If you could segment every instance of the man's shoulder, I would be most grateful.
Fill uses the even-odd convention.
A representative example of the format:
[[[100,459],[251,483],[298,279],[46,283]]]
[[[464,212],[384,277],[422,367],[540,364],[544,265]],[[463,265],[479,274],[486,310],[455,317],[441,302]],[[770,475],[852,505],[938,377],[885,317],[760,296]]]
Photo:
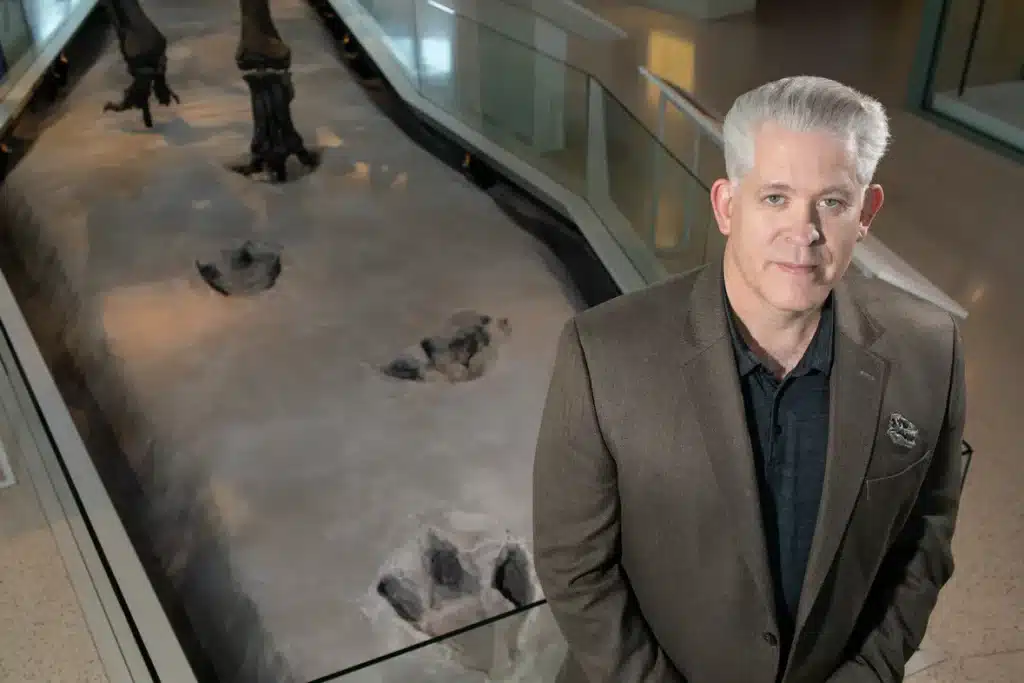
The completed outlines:
[[[956,325],[955,319],[948,311],[930,302],[916,296],[894,285],[877,278],[867,278],[859,275],[849,278],[847,284],[854,298],[865,312],[880,323],[887,331],[896,332],[914,337],[921,335],[928,336],[936,334],[946,336]]]
[[[705,266],[682,274],[673,276],[643,289],[621,295],[575,315],[573,319],[581,337],[597,337],[611,339],[620,339],[635,331],[650,331],[650,326],[667,316],[685,315],[689,308],[693,288]]]

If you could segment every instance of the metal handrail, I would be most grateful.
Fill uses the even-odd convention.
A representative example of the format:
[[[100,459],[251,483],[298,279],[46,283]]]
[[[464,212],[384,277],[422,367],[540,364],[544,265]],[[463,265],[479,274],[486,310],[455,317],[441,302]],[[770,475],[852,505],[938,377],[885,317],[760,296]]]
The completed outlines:
[[[685,94],[681,90],[652,73],[645,66],[639,66],[639,71],[644,77],[658,88],[663,96],[675,106],[691,116],[691,117],[703,131],[720,145],[724,144],[722,132],[722,124],[718,119]]]

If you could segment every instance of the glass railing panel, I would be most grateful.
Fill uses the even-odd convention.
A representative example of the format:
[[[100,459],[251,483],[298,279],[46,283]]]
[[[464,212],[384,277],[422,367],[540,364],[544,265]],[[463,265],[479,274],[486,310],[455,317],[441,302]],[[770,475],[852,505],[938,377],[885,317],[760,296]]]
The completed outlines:
[[[694,173],[705,184],[709,187],[717,179],[726,177],[726,171],[724,151],[718,142],[707,135],[703,134],[700,141],[701,147],[701,153],[698,160],[690,166]]]
[[[609,193],[613,201],[648,248],[652,250],[669,273],[683,272],[703,264],[710,218],[708,188],[687,168],[615,97],[605,92],[604,105]]]
[[[680,160],[680,153],[694,157],[699,127],[682,112],[664,106],[657,136],[588,73],[572,67],[559,57],[568,53],[569,34],[546,19],[500,2],[484,10],[476,5],[464,9],[475,14],[468,17],[450,0],[356,0],[374,17],[388,44],[422,97],[589,204],[627,257],[647,281],[704,264],[709,241],[708,228],[711,223],[706,184]],[[715,145],[704,143],[713,153]]]
[[[606,89],[602,94],[605,123],[605,147],[607,158],[609,193],[614,203],[646,243],[651,241],[651,219],[653,215],[653,194],[652,189],[654,161],[654,147],[651,143],[652,136]]]
[[[934,59],[929,104],[935,111],[1024,153],[1024,43],[1019,39],[1024,26],[1024,4],[1018,0],[953,0],[948,2]]]
[[[466,106],[460,107],[460,98],[473,94],[471,90],[465,86],[466,76],[461,73],[456,77],[457,69],[473,68],[459,52],[460,42],[468,40],[470,36],[457,36],[458,18],[452,10],[438,3],[413,1],[409,4],[415,10],[416,20],[414,43],[419,57],[419,90],[421,94],[450,113],[463,109],[477,111],[480,107]]]
[[[376,21],[384,35],[386,43],[413,83],[417,83],[419,68],[416,41],[416,6],[411,0],[357,0]]]
[[[32,28],[27,15],[21,2],[7,2],[0,3],[0,84],[6,79],[11,67],[32,50],[35,44]]]
[[[363,669],[341,676],[338,680],[344,683],[488,683],[549,683],[555,680],[567,652],[567,647],[548,606],[542,603],[534,607],[455,632],[445,637],[426,641],[422,644]]]
[[[17,116],[33,94],[35,88],[75,33],[79,30],[99,0],[41,0],[23,3],[5,0],[0,3],[0,95],[0,129],[5,129],[13,117]]]
[[[724,238],[717,229],[710,203],[710,187],[717,179],[727,177],[720,123],[691,103],[686,93],[673,84],[648,71],[640,69],[646,80],[648,99],[657,110],[655,134],[665,147],[697,181],[703,192],[702,201],[692,196],[687,204],[686,219],[706,226],[704,232],[704,248],[700,264],[718,258],[724,248]],[[691,268],[689,258],[677,259],[672,251],[661,247],[657,256],[671,273]],[[671,196],[672,190],[670,185],[661,192],[671,195],[659,197],[660,201],[671,203],[679,201],[679,197]]]
[[[416,5],[420,92],[425,98],[573,192],[583,195],[587,160],[587,75],[527,44],[452,12],[439,2],[419,0]]]
[[[660,96],[660,92],[653,83],[648,83],[647,101],[655,103],[654,108],[657,113],[652,133],[659,138],[664,146],[680,159],[689,163],[695,156],[699,156],[699,146],[704,142],[699,140],[702,131],[691,116],[682,111],[666,98]],[[656,94],[652,94],[649,90],[653,90]]]
[[[698,267],[706,263],[708,234],[714,224],[707,188],[702,184],[668,152],[660,145],[655,148],[652,192],[654,196],[653,247],[658,258],[669,273],[681,273]]]
[[[12,11],[17,12],[16,5],[21,7],[29,25],[34,43],[39,45],[49,40],[66,21],[80,0],[21,0],[17,2],[6,0],[3,5],[10,7]]]
[[[724,174],[723,143],[720,117],[710,113],[695,103],[686,90],[645,67],[640,67],[639,72],[644,77],[647,99],[656,113],[652,132],[685,166],[707,186]]]
[[[562,54],[562,47],[567,41],[566,31],[537,14],[498,0],[488,0],[484,2],[458,3],[451,0],[424,0],[430,5],[448,8],[452,13],[456,13],[452,7],[460,7],[458,14],[471,21],[518,42],[531,46],[541,52],[557,58]],[[553,41],[548,42],[551,37],[555,37]]]
[[[702,153],[694,169],[695,174],[709,187],[716,180],[727,176],[723,151],[716,142],[704,133],[701,143],[702,147],[707,149],[707,153]],[[709,262],[720,257],[724,250],[725,244],[725,237],[720,232],[714,218],[710,203],[710,196],[707,197],[708,225],[706,236],[704,262]]]

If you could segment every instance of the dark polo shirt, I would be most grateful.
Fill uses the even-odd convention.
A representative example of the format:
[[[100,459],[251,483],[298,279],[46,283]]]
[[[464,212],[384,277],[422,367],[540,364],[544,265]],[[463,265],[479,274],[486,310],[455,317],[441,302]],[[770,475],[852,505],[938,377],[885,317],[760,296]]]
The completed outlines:
[[[726,298],[729,324],[757,471],[762,514],[783,647],[788,652],[795,626],[795,619],[822,495],[825,470],[830,401],[829,380],[833,357],[834,335],[834,314],[831,294],[826,302],[816,334],[798,365],[782,380],[777,379],[748,346],[739,333],[738,322],[726,296],[723,281],[723,294]]]

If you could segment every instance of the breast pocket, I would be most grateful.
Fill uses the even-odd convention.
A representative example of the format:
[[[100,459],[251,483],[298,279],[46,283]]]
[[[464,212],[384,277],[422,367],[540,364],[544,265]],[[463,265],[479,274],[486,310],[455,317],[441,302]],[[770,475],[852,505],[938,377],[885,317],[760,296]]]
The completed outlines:
[[[932,459],[935,444],[931,437],[931,422],[927,411],[919,406],[904,413],[883,411],[890,416],[880,422],[875,437],[873,453],[865,477],[864,492],[874,505],[888,501],[891,509],[908,510],[912,505]],[[913,405],[907,396],[894,396],[889,399],[896,405]]]
[[[884,486],[886,482],[897,483],[905,478],[912,478],[920,470],[926,470],[933,456],[933,449],[924,450],[915,452],[901,452],[895,453],[890,449],[880,449],[875,453],[865,478],[865,484],[874,484],[878,486]]]
[[[914,506],[918,494],[927,474],[934,451],[929,450],[894,473],[866,478],[862,488],[862,496],[874,538],[885,539],[886,547],[893,541],[906,522]]]

